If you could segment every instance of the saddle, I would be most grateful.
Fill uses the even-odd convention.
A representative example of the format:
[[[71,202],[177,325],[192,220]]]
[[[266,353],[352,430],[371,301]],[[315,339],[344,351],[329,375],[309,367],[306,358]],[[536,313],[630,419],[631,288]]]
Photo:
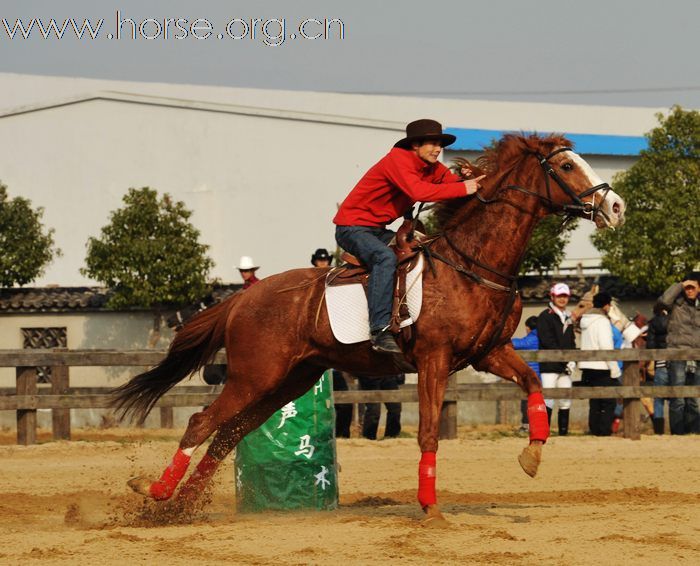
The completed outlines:
[[[407,274],[415,268],[419,260],[420,246],[430,240],[423,233],[413,230],[413,220],[404,220],[396,235],[395,241],[388,246],[395,252],[398,262],[395,279],[392,314],[389,328],[393,334],[398,334],[402,329],[401,323],[410,318],[406,301],[407,287]],[[369,273],[367,267],[358,258],[346,252],[342,252],[341,257],[344,264],[330,271],[326,280],[326,286],[331,287],[361,283],[367,295]],[[410,339],[410,326],[405,326],[402,330],[409,335],[404,334],[404,339]]]

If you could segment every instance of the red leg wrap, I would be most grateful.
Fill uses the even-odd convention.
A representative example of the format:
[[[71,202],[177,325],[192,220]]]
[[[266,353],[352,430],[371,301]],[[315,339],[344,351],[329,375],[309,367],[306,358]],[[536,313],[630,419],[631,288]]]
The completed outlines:
[[[151,485],[150,490],[151,496],[157,500],[165,500],[170,498],[178,484],[186,472],[190,462],[191,457],[186,455],[181,449],[178,449],[171,463],[166,469],[159,480]]]
[[[437,501],[435,488],[436,482],[436,452],[424,452],[419,463],[419,480],[418,499],[421,507],[425,507],[429,505],[435,505]]]
[[[545,442],[548,438],[550,433],[546,407],[543,397],[541,392],[528,394],[528,406],[529,434],[530,442],[535,440]]]
[[[207,452],[197,466],[195,470],[180,491],[178,497],[184,494],[195,493],[200,492],[209,481],[215,473],[221,461],[215,459]]]

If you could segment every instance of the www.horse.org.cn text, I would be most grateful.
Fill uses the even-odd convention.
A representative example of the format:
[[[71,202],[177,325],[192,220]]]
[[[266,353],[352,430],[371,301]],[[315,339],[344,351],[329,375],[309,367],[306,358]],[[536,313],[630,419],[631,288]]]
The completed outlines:
[[[242,40],[253,41],[269,47],[278,47],[289,41],[345,40],[345,24],[340,18],[319,18],[311,17],[293,22],[285,18],[232,18],[218,25],[206,18],[184,18],[168,17],[139,19],[128,17],[118,10],[111,26],[105,18],[94,19],[58,18],[43,19],[38,17],[11,19],[1,18],[0,39],[19,40],[37,39],[42,40],[57,40],[68,38],[89,41],[103,39],[116,41],[140,39],[145,40]]]

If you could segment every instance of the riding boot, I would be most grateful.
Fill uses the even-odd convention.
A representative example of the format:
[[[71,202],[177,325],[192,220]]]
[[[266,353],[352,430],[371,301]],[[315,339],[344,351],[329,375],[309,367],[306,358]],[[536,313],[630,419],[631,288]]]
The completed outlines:
[[[568,434],[569,422],[569,413],[570,413],[569,409],[560,409],[558,412],[558,426],[559,436],[564,436]]]
[[[653,424],[654,434],[659,435],[663,435],[665,430],[665,419],[663,418],[654,418],[652,422],[653,422]]]
[[[549,407],[546,407],[547,412],[548,424],[551,428],[551,419],[553,411],[553,409]]]
[[[390,331],[386,330],[371,333],[371,345],[373,350],[383,353],[402,354],[402,351]]]

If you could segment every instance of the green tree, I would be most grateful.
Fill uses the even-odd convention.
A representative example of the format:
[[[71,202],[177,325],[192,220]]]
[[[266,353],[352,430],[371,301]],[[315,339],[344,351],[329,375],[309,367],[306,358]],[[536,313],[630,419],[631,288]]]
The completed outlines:
[[[157,191],[145,187],[140,189],[130,189],[123,199],[124,207],[112,212],[109,224],[103,227],[99,238],[90,237],[87,244],[86,266],[81,272],[111,288],[113,293],[108,303],[109,308],[140,307],[154,311],[154,329],[149,345],[154,346],[158,339],[163,309],[190,303],[201,298],[208,290],[208,275],[214,263],[207,255],[208,246],[198,242],[200,232],[189,223],[191,211],[187,210],[183,202],[174,202],[167,193],[159,199]]]
[[[45,267],[57,256],[61,255],[60,250],[54,247],[53,229],[45,230],[42,224],[43,208],[32,209],[30,200],[19,197],[9,199],[6,186],[0,182],[0,286],[7,287],[27,284],[43,274]]]
[[[647,133],[648,149],[641,151],[639,160],[628,170],[617,174],[613,180],[614,190],[627,201],[626,223],[615,231],[600,231],[593,235],[593,244],[603,253],[602,266],[629,283],[660,292],[687,272],[700,266],[700,113],[674,106],[667,116],[658,113],[659,126]]]
[[[551,215],[541,220],[536,227],[528,244],[525,256],[521,266],[520,275],[530,272],[536,272],[542,275],[558,267],[564,258],[564,250],[571,237],[571,232],[578,226],[578,220],[571,220],[562,226],[562,217]]]

